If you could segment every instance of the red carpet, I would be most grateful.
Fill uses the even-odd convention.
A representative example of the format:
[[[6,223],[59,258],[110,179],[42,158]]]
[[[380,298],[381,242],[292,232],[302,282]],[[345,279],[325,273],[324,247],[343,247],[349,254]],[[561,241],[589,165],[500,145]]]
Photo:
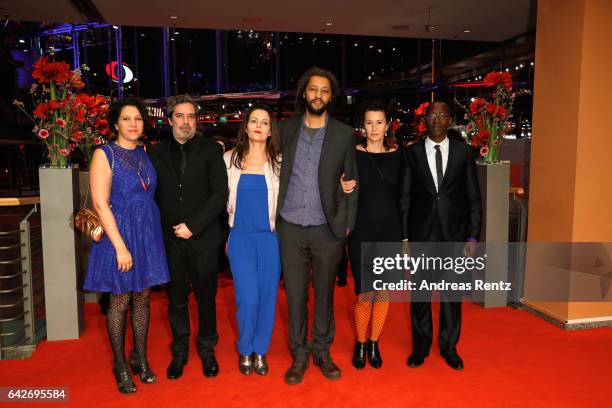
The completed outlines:
[[[29,360],[0,362],[0,386],[62,386],[70,389],[69,405],[81,407],[180,406],[235,406],[332,407],[479,406],[598,407],[609,406],[612,372],[612,328],[582,331],[564,331],[525,312],[507,308],[486,310],[473,304],[464,304],[464,324],[459,350],[465,362],[465,371],[457,372],[447,367],[435,348],[423,366],[417,369],[408,368],[405,362],[410,350],[408,304],[392,304],[380,345],[385,365],[378,371],[369,367],[361,371],[354,370],[350,362],[354,341],[352,323],[353,290],[351,286],[336,289],[336,339],[331,350],[336,362],[343,370],[343,378],[333,383],[324,379],[318,369],[311,365],[302,384],[290,387],[283,382],[283,375],[290,362],[287,341],[287,323],[285,293],[280,290],[275,331],[268,359],[270,371],[266,377],[243,377],[237,369],[235,311],[231,280],[222,277],[217,298],[220,342],[216,350],[221,369],[219,377],[212,379],[203,378],[199,357],[192,351],[184,376],[175,382],[165,379],[165,370],[170,360],[169,344],[170,336],[164,294],[155,294],[152,303],[152,323],[149,335],[149,359],[160,380],[154,385],[145,385],[137,381],[138,393],[128,396],[120,395],[116,390],[111,371],[111,354],[105,331],[104,317],[98,313],[97,305],[88,305],[86,311],[86,329],[81,339],[76,341],[44,342]],[[41,404],[26,403],[13,406],[37,406]],[[191,305],[192,318],[195,318],[195,305]]]

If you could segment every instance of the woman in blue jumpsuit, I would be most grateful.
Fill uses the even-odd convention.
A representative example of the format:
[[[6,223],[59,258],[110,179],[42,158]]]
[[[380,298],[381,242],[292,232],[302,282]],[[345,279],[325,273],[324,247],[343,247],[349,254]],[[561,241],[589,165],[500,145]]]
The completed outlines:
[[[278,131],[270,110],[267,106],[257,104],[249,109],[240,127],[236,147],[224,154],[228,175],[229,196],[228,205],[230,232],[228,240],[228,255],[234,280],[239,336],[237,347],[240,355],[239,368],[244,375],[249,375],[254,371],[260,375],[264,375],[269,371],[265,356],[268,351],[273,330],[277,292],[280,275],[280,260],[278,240],[275,228],[275,221],[280,169],[280,155]]]

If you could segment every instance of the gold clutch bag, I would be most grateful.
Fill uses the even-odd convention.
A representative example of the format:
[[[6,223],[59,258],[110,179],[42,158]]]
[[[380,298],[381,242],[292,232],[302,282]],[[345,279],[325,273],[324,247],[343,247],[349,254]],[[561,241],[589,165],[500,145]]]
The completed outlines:
[[[99,242],[103,238],[104,232],[102,227],[100,223],[98,215],[93,211],[89,209],[83,207],[79,209],[74,218],[75,227],[90,238],[95,242]]]
[[[88,184],[85,199],[81,207],[74,216],[74,224],[76,228],[95,242],[99,242],[105,235],[98,216],[96,212],[87,208],[87,202],[89,195],[89,182]],[[111,147],[110,151],[111,155],[111,172],[114,172],[114,155]]]

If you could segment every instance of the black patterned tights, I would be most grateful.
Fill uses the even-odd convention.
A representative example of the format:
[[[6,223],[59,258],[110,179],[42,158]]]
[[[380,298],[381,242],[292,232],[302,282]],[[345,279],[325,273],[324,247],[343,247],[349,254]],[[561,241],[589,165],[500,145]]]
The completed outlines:
[[[125,356],[125,336],[127,316],[127,311],[131,301],[132,310],[131,315],[132,329],[134,336],[134,347],[135,355],[140,358],[146,359],[146,345],[149,322],[149,300],[150,290],[146,289],[141,292],[133,292],[129,294],[111,294],[109,308],[107,314],[107,329],[113,353],[115,366],[119,368],[127,368]]]

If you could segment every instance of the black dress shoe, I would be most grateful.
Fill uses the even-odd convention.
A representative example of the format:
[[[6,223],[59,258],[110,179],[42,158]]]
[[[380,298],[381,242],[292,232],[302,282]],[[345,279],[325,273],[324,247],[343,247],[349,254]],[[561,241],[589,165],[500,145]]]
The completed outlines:
[[[260,355],[256,353],[253,353],[253,364],[255,373],[259,375],[266,375],[268,371],[268,365],[266,360],[265,355]]]
[[[298,384],[303,380],[304,374],[308,366],[308,357],[304,358],[294,358],[292,365],[290,367],[285,374],[285,382],[290,385],[294,385]]]
[[[214,355],[211,355],[204,357],[202,361],[203,371],[204,376],[209,378],[217,376],[219,372],[219,368],[218,363]]]
[[[127,367],[122,367],[114,366],[113,371],[118,389],[120,393],[125,394],[130,394],[136,392],[136,387],[132,379],[132,375]]]
[[[416,353],[412,353],[408,358],[407,362],[408,366],[412,368],[416,368],[420,366],[424,363],[425,357],[425,356]]]
[[[248,376],[252,374],[253,370],[253,360],[251,355],[246,356],[242,355],[240,355],[239,360],[239,371],[244,375]]]
[[[352,361],[353,366],[358,369],[364,369],[366,362],[366,343],[362,342],[356,341],[353,354]]]
[[[464,366],[463,362],[459,355],[455,353],[447,355],[443,356],[447,364],[452,368],[456,370],[463,370]]]
[[[149,366],[148,362],[145,358],[141,358],[135,354],[132,354],[130,361],[130,365],[131,369],[134,374],[138,375],[142,383],[150,384],[156,383],[157,379],[156,375],[152,371]]]
[[[383,363],[382,357],[378,345],[378,341],[374,341],[369,338],[367,345],[367,356],[369,362],[372,367],[377,369],[381,367]]]
[[[322,373],[327,379],[332,380],[338,380],[341,376],[341,370],[335,364],[329,356],[325,358],[319,358],[315,356],[314,359],[314,364],[320,368]]]
[[[167,370],[167,378],[173,380],[171,379],[176,379],[180,378],[183,374],[183,369],[186,364],[186,359],[181,357],[174,357],[171,362]]]

